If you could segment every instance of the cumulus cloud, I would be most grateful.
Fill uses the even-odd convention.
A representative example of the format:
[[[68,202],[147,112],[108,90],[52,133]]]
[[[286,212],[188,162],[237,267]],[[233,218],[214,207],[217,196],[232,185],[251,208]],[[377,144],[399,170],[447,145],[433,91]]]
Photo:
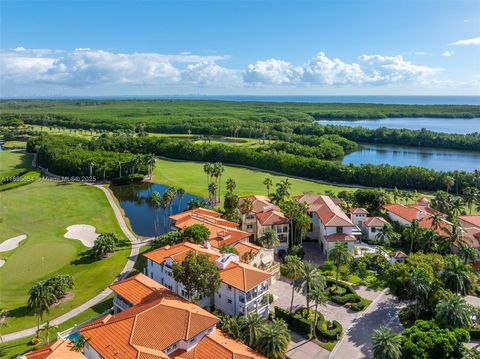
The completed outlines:
[[[442,54],[443,57],[450,57],[454,55],[454,51],[444,51]]]
[[[461,40],[448,44],[451,45],[458,45],[462,46],[475,45],[480,45],[480,36],[478,37],[467,39]]]
[[[369,86],[408,83],[427,83],[441,69],[415,64],[401,56],[369,55],[361,55],[356,62],[347,62],[339,58],[332,58],[321,52],[303,63],[296,65],[282,59],[259,60],[242,69],[228,68],[218,64],[229,56],[204,56],[186,52],[178,54],[138,53],[122,53],[86,48],[78,48],[71,51],[48,49],[27,49],[19,47],[0,51],[0,81],[4,84],[24,85],[33,88],[37,85],[48,86],[56,85],[74,89],[99,86],[155,86],[169,89],[173,86],[224,88],[242,88],[254,86]]]
[[[221,67],[214,62],[227,58],[223,56],[203,56],[187,53],[183,53],[176,55],[167,55],[155,53],[117,53],[101,50],[94,50],[87,48],[79,48],[69,52],[60,50],[30,49],[19,47],[12,50],[2,50],[0,58],[1,80],[19,83],[39,82],[61,84],[73,87],[100,84],[132,84],[136,85],[155,84],[176,84],[181,82],[185,73],[190,82],[197,80],[202,83],[217,82],[222,75],[230,76],[229,70]],[[207,78],[211,75],[212,79]]]
[[[426,66],[416,65],[400,56],[364,55],[359,57],[360,63],[347,63],[337,58],[331,59],[321,52],[298,68],[285,61],[274,59],[259,61],[254,64],[249,65],[244,74],[245,83],[280,84],[339,85],[354,85],[383,84],[413,81],[422,81],[441,70]]]

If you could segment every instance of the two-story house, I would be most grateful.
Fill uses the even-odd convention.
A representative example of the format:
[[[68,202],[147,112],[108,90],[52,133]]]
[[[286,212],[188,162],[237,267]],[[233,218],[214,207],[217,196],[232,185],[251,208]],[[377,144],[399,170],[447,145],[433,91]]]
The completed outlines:
[[[211,246],[218,249],[224,244],[232,246],[240,242],[248,242],[249,240],[250,234],[244,231],[238,229],[238,224],[221,218],[221,214],[215,211],[203,208],[199,208],[192,210],[190,210],[171,216],[173,230],[180,230],[191,226],[195,224],[199,224],[204,226],[211,232],[208,240]]]
[[[217,266],[221,280],[221,286],[218,292],[212,298],[206,297],[201,298],[198,304],[204,308],[211,308],[212,305],[227,314],[234,316],[256,313],[266,317],[269,311],[269,285],[272,275],[240,261],[239,256],[231,253],[223,255],[210,249],[208,245],[203,246],[187,242],[183,242],[172,246],[166,246],[149,252],[144,255],[147,259],[147,264],[145,270],[146,275],[174,292],[187,299],[187,295],[182,284],[177,282],[173,276],[173,263],[182,261],[189,252],[196,254],[207,254],[212,262]]]
[[[320,247],[324,253],[328,253],[328,251],[334,247],[336,243],[345,243],[353,254],[357,237],[360,233],[349,217],[344,213],[340,206],[335,203],[329,196],[321,195],[315,195],[305,194],[307,195],[295,196],[294,199],[301,202],[306,202],[308,205],[308,213],[311,219],[311,225],[306,235],[309,239],[318,240]]]
[[[194,304],[182,298],[159,284],[155,285],[143,273],[115,284],[111,287],[117,299],[121,296],[123,301],[128,302],[131,306],[113,315],[109,314],[87,324],[80,329],[80,334],[88,340],[84,349],[84,354],[87,359],[113,359],[117,358],[136,359],[183,359],[228,358],[263,359],[264,357],[245,345],[228,338],[216,327],[219,321],[218,317]]]
[[[242,213],[239,208],[239,212],[241,218],[242,226],[242,230],[250,233],[253,240],[257,240],[262,237],[267,229],[271,229],[276,232],[281,244],[275,247],[275,251],[288,248],[289,234],[289,220],[281,211],[279,207],[272,203],[268,197],[257,195],[240,197],[239,206],[242,209],[242,204],[245,200],[249,200],[253,206],[249,213]]]
[[[362,226],[363,223],[367,218],[369,214],[368,210],[364,208],[351,208],[349,209],[350,217],[351,219],[354,224],[358,226]]]

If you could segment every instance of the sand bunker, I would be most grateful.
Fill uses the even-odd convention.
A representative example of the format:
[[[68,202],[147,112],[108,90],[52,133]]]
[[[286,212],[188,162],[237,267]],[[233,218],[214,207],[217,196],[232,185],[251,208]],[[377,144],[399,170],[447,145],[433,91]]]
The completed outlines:
[[[12,250],[18,247],[20,243],[21,242],[27,238],[27,235],[21,235],[14,237],[7,240],[0,244],[0,252],[4,252]]]
[[[0,260],[0,267],[1,267],[7,262],[5,260],[1,259]]]
[[[94,244],[95,239],[100,235],[96,232],[96,228],[94,226],[83,224],[77,224],[79,225],[74,225],[67,227],[67,232],[64,236],[65,238],[72,239],[80,240],[84,246],[91,248]]]

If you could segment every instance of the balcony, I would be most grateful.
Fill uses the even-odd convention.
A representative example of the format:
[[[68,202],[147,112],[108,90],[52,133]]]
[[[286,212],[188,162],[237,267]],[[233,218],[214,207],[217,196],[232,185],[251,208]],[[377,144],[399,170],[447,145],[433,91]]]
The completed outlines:
[[[114,299],[113,304],[123,311],[131,307],[132,305],[128,302],[122,298],[117,295]]]

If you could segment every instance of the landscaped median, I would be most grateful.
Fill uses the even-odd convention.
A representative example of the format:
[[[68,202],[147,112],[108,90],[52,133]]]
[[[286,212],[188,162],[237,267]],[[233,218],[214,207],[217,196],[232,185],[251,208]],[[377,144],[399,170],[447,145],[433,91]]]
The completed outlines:
[[[336,344],[343,334],[343,327],[337,320],[330,321],[326,320],[322,313],[317,311],[316,318],[314,309],[310,308],[307,314],[306,307],[301,307],[292,313],[280,307],[275,307],[275,319],[283,319],[287,324],[290,330],[294,331],[308,339],[315,338],[320,346],[330,351],[334,348]],[[315,326],[315,318],[316,320],[316,329]]]
[[[347,283],[342,281],[338,281],[338,287],[335,280],[335,279],[326,277],[326,283],[328,288],[329,296],[330,300],[335,303],[343,306],[357,312],[365,309],[371,302],[371,301],[360,296],[359,296],[351,285]]]

